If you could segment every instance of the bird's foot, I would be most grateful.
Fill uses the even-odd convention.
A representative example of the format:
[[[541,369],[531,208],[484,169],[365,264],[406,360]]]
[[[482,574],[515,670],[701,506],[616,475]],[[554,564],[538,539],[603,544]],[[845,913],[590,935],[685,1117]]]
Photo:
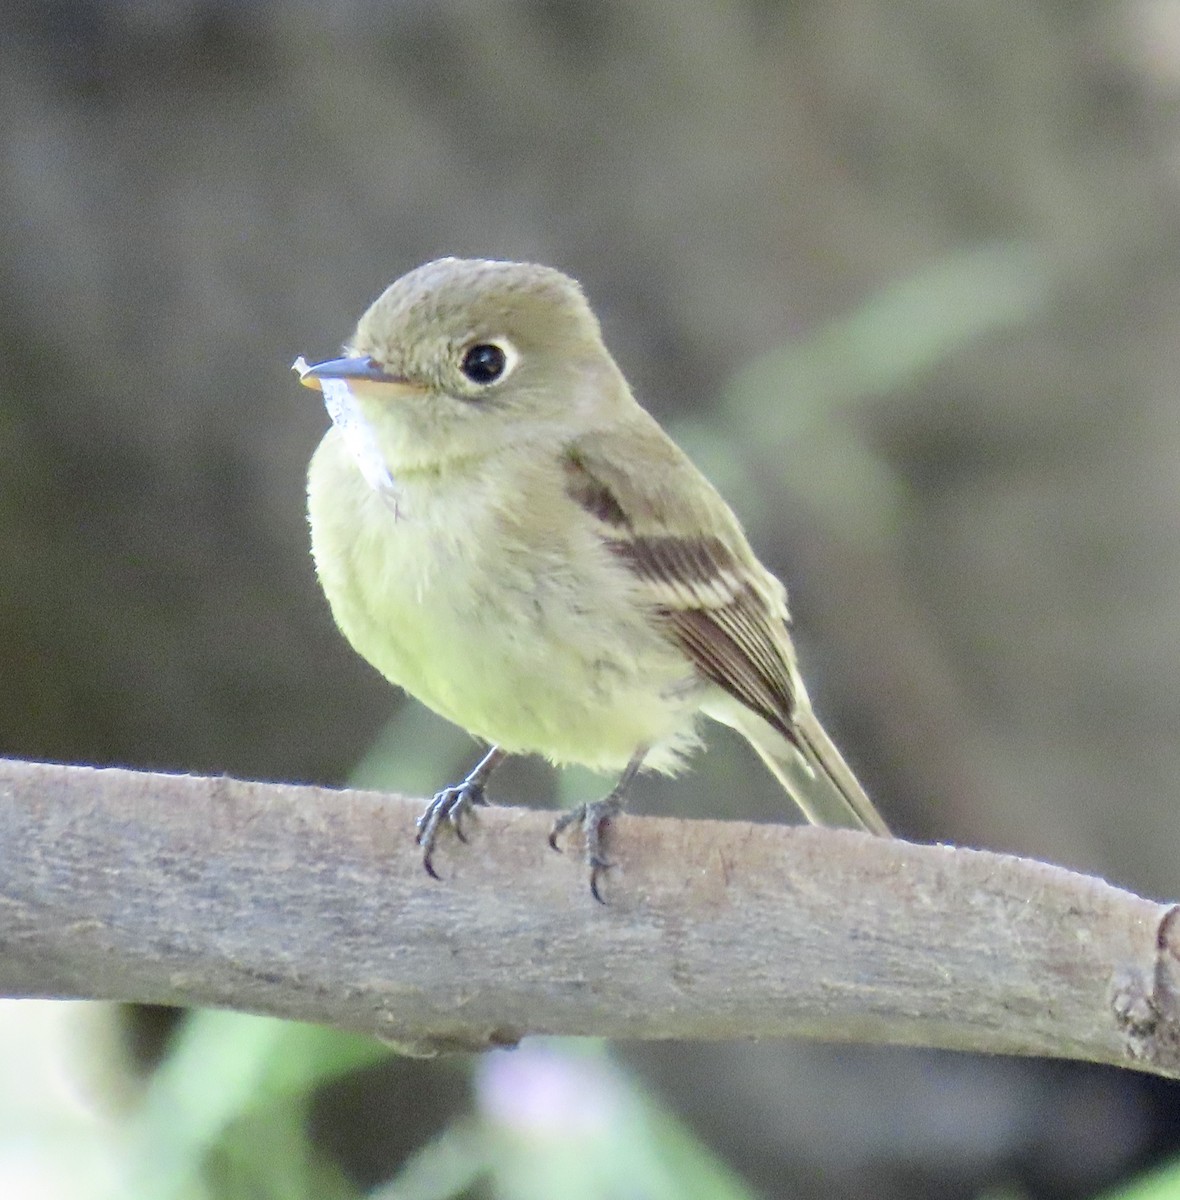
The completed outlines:
[[[445,825],[452,830],[460,842],[467,843],[467,838],[462,826],[463,819],[476,807],[489,806],[482,781],[468,777],[464,782],[439,790],[416,822],[416,842],[423,850],[423,867],[430,876],[436,879],[440,878],[433,866],[433,856],[439,832]]]
[[[604,855],[604,837],[606,829],[614,818],[618,816],[622,808],[622,795],[615,792],[600,800],[581,805],[559,816],[552,828],[549,838],[550,847],[559,853],[558,839],[570,826],[581,825],[585,841],[585,857],[590,870],[590,890],[595,900],[602,904],[606,903],[599,891],[599,881],[603,873],[613,865]]]

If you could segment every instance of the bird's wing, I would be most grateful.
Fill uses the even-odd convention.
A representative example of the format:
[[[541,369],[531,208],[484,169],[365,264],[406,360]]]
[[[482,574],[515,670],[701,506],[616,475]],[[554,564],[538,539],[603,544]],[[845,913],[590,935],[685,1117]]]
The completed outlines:
[[[659,618],[702,676],[716,684],[798,744],[794,718],[799,688],[790,638],[785,589],[759,563],[727,504],[654,421],[642,420],[617,430],[597,430],[592,439],[577,439],[566,448],[564,462],[566,493],[597,521],[604,545],[631,568]],[[648,464],[648,470],[620,469],[620,462]]]

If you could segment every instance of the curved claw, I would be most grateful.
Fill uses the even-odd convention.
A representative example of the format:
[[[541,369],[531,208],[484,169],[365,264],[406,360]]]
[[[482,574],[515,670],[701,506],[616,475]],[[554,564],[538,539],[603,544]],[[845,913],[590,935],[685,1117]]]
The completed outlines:
[[[613,864],[603,861],[591,862],[590,879],[590,890],[593,897],[597,902],[605,906],[607,902],[602,896],[599,890],[598,883],[600,877],[603,872],[609,869]]]
[[[462,829],[462,819],[473,807],[487,805],[482,784],[468,780],[460,784],[440,790],[432,799],[416,822],[416,842],[423,850],[423,868],[435,880],[441,879],[433,865],[433,856],[439,832],[444,823],[453,830],[460,842],[466,843],[468,839]]]
[[[552,849],[561,853],[557,840],[564,831],[574,824],[580,824],[584,833],[587,865],[590,869],[589,886],[593,898],[601,904],[607,904],[599,890],[599,882],[603,873],[614,865],[604,857],[603,849],[604,833],[611,821],[621,811],[621,797],[613,794],[601,800],[580,806],[559,816],[552,827],[549,837],[549,843]]]

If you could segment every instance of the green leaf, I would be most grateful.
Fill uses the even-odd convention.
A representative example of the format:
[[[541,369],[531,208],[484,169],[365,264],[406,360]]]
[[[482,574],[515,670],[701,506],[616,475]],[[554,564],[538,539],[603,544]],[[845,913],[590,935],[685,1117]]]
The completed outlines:
[[[127,1158],[128,1193],[158,1200],[186,1200],[207,1195],[201,1176],[208,1159],[236,1123],[268,1111],[275,1121],[266,1136],[286,1147],[274,1163],[259,1138],[266,1124],[256,1126],[253,1145],[272,1166],[299,1161],[291,1146],[301,1138],[290,1122],[301,1123],[303,1104],[317,1086],[350,1071],[383,1060],[390,1052],[374,1040],[310,1025],[220,1011],[202,1011],[191,1014],[172,1051],[151,1081],[138,1116],[130,1128]],[[243,1168],[243,1153],[240,1149],[231,1157],[239,1170]]]

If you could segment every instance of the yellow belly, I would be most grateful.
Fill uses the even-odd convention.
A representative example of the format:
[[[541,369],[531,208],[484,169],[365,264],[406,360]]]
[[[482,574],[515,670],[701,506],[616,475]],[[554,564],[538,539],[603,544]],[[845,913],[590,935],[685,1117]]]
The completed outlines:
[[[392,682],[476,736],[514,753],[539,753],[558,763],[578,763],[600,770],[620,770],[640,747],[652,747],[650,766],[672,770],[680,752],[694,744],[694,717],[702,695],[687,663],[635,601],[629,572],[597,540],[556,485],[548,493],[545,472],[532,472],[527,459],[446,479],[400,480],[396,507],[368,486],[332,431],[313,457],[309,478],[309,509],[315,565],[336,620],[353,647]]]

